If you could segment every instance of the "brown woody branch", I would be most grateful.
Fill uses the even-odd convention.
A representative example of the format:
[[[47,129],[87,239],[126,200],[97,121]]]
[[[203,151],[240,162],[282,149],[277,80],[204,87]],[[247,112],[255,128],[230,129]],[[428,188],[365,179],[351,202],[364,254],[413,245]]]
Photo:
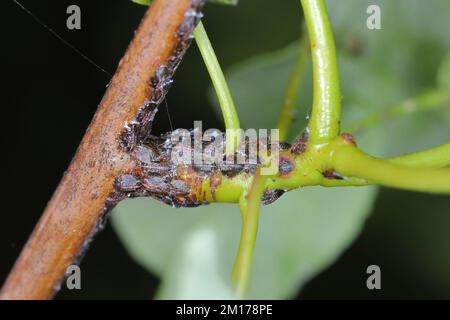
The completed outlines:
[[[15,264],[0,293],[0,299],[49,299],[57,292],[68,265],[79,262],[96,232],[101,228],[105,215],[116,202],[114,183],[119,176],[129,171],[133,162],[130,156],[137,143],[149,130],[157,107],[164,97],[171,82],[171,78],[190,42],[192,31],[200,16],[198,12],[204,0],[155,0],[147,12],[125,54],[71,163],[48,205]]]

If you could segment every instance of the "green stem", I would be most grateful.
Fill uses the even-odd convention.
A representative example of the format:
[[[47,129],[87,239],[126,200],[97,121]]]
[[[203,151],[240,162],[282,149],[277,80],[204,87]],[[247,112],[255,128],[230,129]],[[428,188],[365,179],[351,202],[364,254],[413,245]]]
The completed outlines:
[[[347,127],[345,131],[351,133],[360,131],[374,126],[388,119],[396,118],[408,114],[423,111],[432,110],[445,105],[450,106],[450,96],[449,92],[440,91],[440,90],[433,89],[425,92],[416,97],[405,100],[384,110],[372,114],[365,118],[354,123]]]
[[[450,165],[450,142],[433,148],[418,152],[392,158],[385,159],[385,161],[401,166],[404,166],[414,168],[424,168],[433,169],[442,168]],[[320,185],[328,187],[349,186],[359,186],[370,185],[371,183],[366,179],[355,177],[348,177],[344,180],[328,179],[323,179]]]
[[[351,145],[344,145],[335,149],[332,158],[332,164],[336,171],[346,176],[353,176],[366,179],[373,183],[407,190],[447,194],[450,193],[450,169],[436,169],[402,166],[392,162],[375,158],[368,155]]]
[[[331,25],[328,17],[324,0],[301,0],[306,22],[308,29],[311,47],[313,74],[313,84],[314,86],[312,111],[309,123],[310,137],[310,142],[314,144],[318,144],[330,142],[338,135],[340,130],[339,126],[341,105],[340,107],[341,100],[340,87],[335,45]]]
[[[299,83],[303,75],[308,55],[307,55],[309,43],[308,38],[305,34],[301,40],[299,45],[299,49],[296,61],[291,74],[286,91],[280,115],[277,126],[279,130],[279,137],[280,141],[287,141],[290,129],[293,119],[294,106],[297,100]]]
[[[211,78],[221,109],[227,131],[226,148],[228,154],[235,150],[240,140],[240,124],[238,115],[227,83],[215,53],[202,22],[200,21],[194,31],[195,39],[207,68]]]
[[[243,223],[239,247],[233,271],[233,283],[237,297],[242,298],[246,293],[249,281],[253,257],[253,253],[255,245],[259,220],[259,210],[261,198],[263,194],[267,177],[260,174],[260,170],[258,170],[254,177],[254,179],[247,199],[245,194],[241,197],[240,205],[242,213],[242,219]]]

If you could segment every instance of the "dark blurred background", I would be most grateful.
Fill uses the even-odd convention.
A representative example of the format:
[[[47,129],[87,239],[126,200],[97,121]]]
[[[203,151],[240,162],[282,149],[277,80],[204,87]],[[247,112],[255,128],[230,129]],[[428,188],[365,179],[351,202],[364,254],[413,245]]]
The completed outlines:
[[[1,54],[1,80],[3,120],[2,149],[6,179],[2,177],[3,185],[0,230],[0,282],[3,282],[69,163],[92,117],[109,81],[110,77],[86,61],[35,21],[11,0],[2,1]],[[450,210],[449,198],[382,189],[374,211],[360,236],[338,261],[319,276],[311,281],[299,295],[300,298],[450,298],[448,261],[443,261],[450,242],[450,218],[437,214],[439,210],[427,213],[429,203],[442,207],[441,212]],[[64,38],[106,70],[113,73],[146,8],[128,0],[106,1],[22,1],[20,2]],[[276,11],[272,1],[242,0],[237,8],[208,4],[205,10],[205,22],[219,57],[224,68],[251,56],[281,48],[299,38],[300,26],[298,1],[277,1]],[[150,298],[158,285],[158,279],[136,264],[128,255],[111,228],[107,226],[92,245],[82,264],[82,290],[62,290],[56,297],[60,299],[77,298]],[[175,83],[167,98],[174,127],[191,127],[194,120],[203,119],[205,126],[221,128],[221,123],[211,109],[206,95],[210,81],[195,44],[190,48],[175,77]],[[382,268],[382,290],[368,291],[365,285],[366,266],[376,264]],[[82,14],[82,29],[70,31],[66,27],[66,8],[71,4],[80,5]],[[154,132],[162,132],[170,129],[166,112],[158,112]],[[430,237],[434,242],[430,248]]]

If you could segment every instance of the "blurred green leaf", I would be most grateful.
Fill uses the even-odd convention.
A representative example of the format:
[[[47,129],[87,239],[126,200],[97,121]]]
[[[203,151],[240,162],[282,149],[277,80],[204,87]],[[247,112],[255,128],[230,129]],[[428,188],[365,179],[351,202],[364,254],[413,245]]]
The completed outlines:
[[[343,127],[374,112],[381,112],[392,105],[421,93],[431,87],[436,87],[436,74],[443,57],[447,54],[450,40],[444,31],[450,29],[450,23],[443,8],[450,10],[450,2],[439,0],[431,0],[425,12],[421,14],[422,19],[433,21],[422,28],[422,24],[418,24],[416,15],[424,5],[418,0],[381,1],[357,0],[344,1],[330,1],[328,6],[336,37],[342,91]],[[226,74],[234,97],[243,127],[272,127],[277,119],[290,72],[294,64],[297,44],[293,44],[285,49],[250,59],[230,68]],[[379,139],[384,145],[382,149],[375,150],[368,146],[366,150],[378,156],[392,156],[431,147],[438,144],[446,143],[450,134],[449,117],[442,117],[442,110],[435,111],[412,114],[394,121],[387,120],[380,125]],[[312,80],[310,64],[300,85],[299,100],[296,105],[297,117],[292,126],[299,128],[290,135],[291,140],[296,137],[306,124],[306,116],[310,111],[312,92]],[[366,9],[371,3],[380,5],[382,12],[382,30],[370,30],[366,28]],[[209,95],[218,112],[219,108],[211,90]],[[257,109],[258,117],[254,117]]]
[[[207,0],[212,3],[216,3],[226,5],[237,5],[239,0]],[[143,5],[150,5],[152,1],[153,0],[130,0],[133,2]]]
[[[112,223],[125,246],[127,250],[141,265],[160,276],[167,267],[168,262],[175,249],[180,242],[186,232],[194,225],[203,219],[206,218],[214,207],[184,208],[176,209],[152,199],[131,199],[119,204],[112,215]]]
[[[113,215],[114,226],[130,253],[142,264],[163,278],[159,298],[223,298],[231,295],[229,288],[230,273],[237,248],[240,230],[240,218],[238,206],[215,204],[194,209],[175,209],[143,198],[121,204]],[[259,234],[250,289],[250,298],[286,298],[294,295],[302,284],[333,262],[356,236],[370,210],[376,188],[316,189],[296,190],[278,200],[275,204],[262,208]],[[242,88],[235,97],[240,101],[242,96],[247,97],[251,103],[248,107],[252,110],[260,110],[264,101],[269,111],[271,97],[276,95],[267,87],[263,87],[265,75],[271,76],[275,84],[285,80],[285,74],[289,74],[290,65],[294,58],[296,50],[294,45],[277,53],[254,59],[243,67],[245,76],[239,76],[237,85],[231,75],[230,82],[233,87]],[[276,117],[265,112],[260,112],[260,117],[254,117],[250,112],[243,122],[249,126],[255,120],[267,123],[270,129]],[[200,251],[194,246],[203,235],[214,239]],[[361,142],[376,149],[378,141],[368,133]],[[265,94],[260,101],[254,93],[262,90]],[[283,93],[283,85],[273,87]],[[211,252],[221,253],[211,257]],[[384,79],[380,83],[389,86]],[[245,96],[250,90],[254,94]]]
[[[394,256],[394,261],[407,261],[405,268],[399,267],[416,282],[415,275],[424,278],[426,286],[436,286],[442,294],[439,298],[448,297],[450,284],[450,254],[448,248],[450,237],[448,226],[450,222],[450,197],[422,194],[418,194],[413,197],[410,193],[389,191],[384,193],[385,198],[378,211],[385,218],[383,223],[380,217],[376,217],[377,223],[373,227],[373,231],[380,235],[380,239],[389,239],[389,248],[385,254]],[[392,203],[401,205],[393,207]]]
[[[450,52],[443,60],[440,65],[438,72],[438,77],[437,81],[440,88],[444,90],[450,91]]]
[[[354,72],[345,77],[347,67],[341,65],[341,77],[343,84],[343,112],[349,111],[346,99],[347,94],[358,93],[361,89],[373,92],[359,108],[368,112],[380,111],[408,98],[414,97],[430,88],[437,86],[436,79],[440,63],[450,50],[450,39],[446,30],[450,30],[450,21],[448,17],[450,2],[443,0],[429,0],[426,5],[421,0],[398,0],[394,1],[382,0],[349,0],[341,1],[329,0],[328,6],[336,37],[341,60],[344,53],[352,58],[352,51],[359,51],[350,63],[354,65],[363,64],[367,71],[389,79],[391,85],[395,84],[394,91],[387,88],[388,92],[366,84],[365,76],[360,72]],[[378,156],[391,156],[416,151],[447,142],[450,135],[450,117],[444,115],[449,111],[437,108],[436,110],[423,113],[414,113],[394,121],[385,120],[379,128],[379,136],[383,143],[382,153]],[[381,7],[382,30],[370,30],[366,27],[367,7],[374,4]],[[348,81],[352,81],[352,86],[345,88]],[[364,118],[360,112],[356,118]]]

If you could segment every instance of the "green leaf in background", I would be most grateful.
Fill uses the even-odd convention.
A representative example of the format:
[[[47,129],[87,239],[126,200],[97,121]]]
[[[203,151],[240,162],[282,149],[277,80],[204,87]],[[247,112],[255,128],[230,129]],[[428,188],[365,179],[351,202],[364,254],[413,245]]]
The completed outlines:
[[[329,11],[336,34],[342,87],[343,127],[374,112],[379,112],[390,106],[438,85],[447,86],[448,62],[442,62],[449,51],[450,40],[445,31],[450,30],[450,2],[443,0],[422,1],[418,0],[375,1],[361,0],[329,0]],[[233,298],[229,287],[232,264],[236,253],[241,225],[237,205],[214,204],[193,209],[174,209],[150,199],[134,199],[120,204],[112,214],[113,225],[131,255],[142,265],[162,279],[158,298]],[[251,280],[249,298],[289,298],[295,296],[302,285],[333,263],[357,236],[371,210],[377,187],[357,188],[306,188],[290,192],[271,205],[262,208],[260,225]],[[227,76],[244,128],[271,128],[275,125],[285,89],[297,51],[295,43],[282,50],[249,59],[229,69]],[[441,109],[408,115],[402,118],[384,122],[375,128],[361,131],[356,138],[363,150],[379,156],[400,154],[447,142],[450,135],[450,118],[441,115],[449,109]],[[312,96],[310,65],[301,83],[299,100],[296,107],[298,113],[291,139],[298,135],[306,123]],[[367,30],[366,25],[366,9],[369,4],[379,4],[382,11],[382,30]]]
[[[448,92],[450,95],[450,52],[443,60],[440,65],[438,70],[437,79],[438,87],[442,90]],[[448,105],[447,103],[447,107],[443,112],[443,117],[442,119],[447,122],[445,123],[450,123],[450,102]]]
[[[298,42],[278,51],[253,57],[236,65],[231,67],[227,72],[226,77],[237,106],[241,124],[244,129],[249,128],[272,128],[276,122],[280,109],[284,94],[298,50]],[[300,94],[300,98],[296,105],[298,113],[294,122],[293,127],[302,128],[306,125],[307,107],[310,103],[310,99],[303,99],[304,95]],[[209,96],[217,112],[218,117],[222,115],[212,88],[211,88]],[[308,73],[302,81],[301,88],[311,86],[311,82]],[[310,71],[309,64],[306,69]],[[256,111],[258,116],[254,115]]]
[[[121,204],[112,215],[114,226],[130,253],[143,265],[163,278],[158,298],[221,298],[232,297],[229,286],[230,274],[237,248],[241,224],[238,206],[218,204],[192,209],[174,209],[147,199],[138,199]],[[255,255],[249,298],[288,298],[293,296],[306,281],[332,263],[357,235],[370,211],[376,192],[376,188],[342,188],[338,189],[307,188],[290,192],[275,203],[261,209],[260,230]],[[250,113],[242,118],[244,125],[250,126],[252,122],[260,121],[257,127],[262,127],[263,120],[271,128],[276,117],[266,112],[260,112],[263,101],[268,111],[270,106],[267,102],[275,96],[263,79],[270,76],[274,83],[284,82],[297,50],[294,45],[277,53],[253,59],[242,67],[243,75],[237,77],[241,82],[235,82],[235,77],[231,74],[230,83],[237,92],[235,98],[247,97],[251,103],[248,108],[260,114],[256,118]],[[359,142],[377,149],[378,140],[368,132]],[[378,81],[367,71],[369,84],[378,84],[392,88],[385,78]],[[203,238],[213,239],[199,249],[194,246]],[[260,101],[254,92],[262,92],[266,93]],[[273,86],[279,89],[282,98],[283,85]],[[245,96],[250,90],[254,95]]]
[[[373,94],[372,98],[359,106],[361,111],[370,105],[370,112],[383,110],[391,105],[416,96],[430,88],[437,88],[436,78],[439,67],[450,48],[450,38],[447,33],[450,28],[448,13],[450,9],[450,2],[443,0],[429,0],[426,5],[420,0],[397,0],[393,1],[383,0],[349,0],[341,1],[331,0],[327,2],[341,59],[344,51],[349,55],[353,47],[358,47],[361,54],[353,59],[352,63],[362,63],[372,73],[392,79],[397,84],[391,97],[385,99],[385,92],[365,84],[365,75],[355,72],[348,78],[342,75],[343,86],[350,80],[354,85],[359,83],[359,87],[343,91],[343,110],[348,112],[346,97],[349,93],[356,93],[360,90],[370,90]],[[448,105],[446,110],[438,109],[424,113],[418,112],[393,121],[385,121],[380,128],[380,138],[384,143],[383,152],[379,156],[391,156],[419,150],[447,142],[450,135],[449,117],[444,116],[448,111]],[[380,6],[382,19],[381,30],[369,30],[366,26],[366,7],[376,4]],[[341,65],[341,74],[346,73],[346,68]],[[363,118],[363,114],[359,113],[356,117]]]

